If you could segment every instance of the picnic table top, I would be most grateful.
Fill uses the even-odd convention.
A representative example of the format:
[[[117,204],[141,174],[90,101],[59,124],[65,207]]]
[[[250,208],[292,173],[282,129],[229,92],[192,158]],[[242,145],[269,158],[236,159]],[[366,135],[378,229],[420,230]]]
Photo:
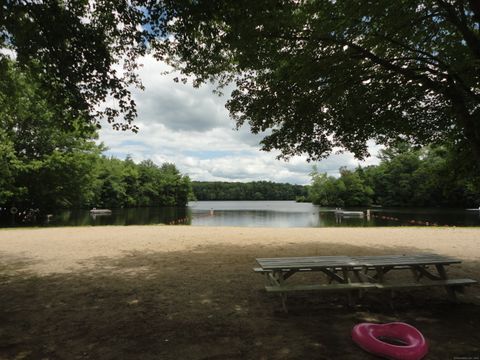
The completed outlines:
[[[430,265],[445,265],[457,263],[461,263],[460,260],[435,254],[411,254],[407,255],[391,255],[369,256],[322,256],[300,257],[256,258],[256,260],[263,270],[285,270],[308,269],[315,269],[338,267],[362,267],[366,266],[371,267],[394,266]]]

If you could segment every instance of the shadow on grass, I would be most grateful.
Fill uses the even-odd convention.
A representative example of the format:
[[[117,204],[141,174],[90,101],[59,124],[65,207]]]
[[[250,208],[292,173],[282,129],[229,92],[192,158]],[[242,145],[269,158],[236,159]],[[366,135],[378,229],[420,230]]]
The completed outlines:
[[[0,359],[178,359],[182,360],[291,359],[374,359],[370,355],[357,348],[350,339],[350,330],[356,323],[366,321],[382,322],[405,321],[420,329],[430,342],[429,359],[452,359],[456,356],[480,355],[479,306],[474,304],[479,292],[478,287],[472,287],[461,304],[453,305],[448,303],[442,289],[400,292],[390,308],[388,294],[370,293],[354,308],[347,307],[345,295],[298,294],[289,298],[289,314],[282,313],[279,299],[264,292],[262,277],[252,272],[256,257],[326,255],[373,255],[391,253],[398,254],[416,252],[407,248],[386,248],[382,249],[325,244],[293,244],[286,246],[200,246],[189,252],[149,253],[133,252],[121,258],[97,258],[95,268],[72,273],[41,276],[23,271],[29,264],[28,259],[2,259],[4,264],[0,268]],[[480,263],[464,263],[449,270],[456,276],[476,278],[480,273]]]

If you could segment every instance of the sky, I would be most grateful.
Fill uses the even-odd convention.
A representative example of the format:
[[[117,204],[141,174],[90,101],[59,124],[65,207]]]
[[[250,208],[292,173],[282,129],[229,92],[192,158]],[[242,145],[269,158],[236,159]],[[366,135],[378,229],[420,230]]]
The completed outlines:
[[[265,152],[260,150],[261,135],[250,134],[248,125],[237,130],[225,107],[229,91],[222,97],[213,93],[214,86],[209,84],[195,89],[189,81],[185,84],[172,81],[180,74],[171,73],[164,75],[172,69],[148,56],[142,59],[143,66],[138,73],[146,90],[134,89],[133,96],[137,105],[138,117],[135,122],[139,129],[139,133],[116,131],[105,123],[99,133],[99,139],[108,149],[104,154],[122,159],[129,155],[137,162],[150,159],[159,165],[165,162],[174,163],[181,172],[188,175],[195,181],[257,181],[261,180],[299,184],[308,184],[313,164],[317,165],[319,172],[325,172],[330,175],[339,176],[338,169],[342,166],[353,168],[359,165],[365,166],[378,163],[376,156],[380,147],[372,143],[370,147],[371,157],[362,162],[354,159],[352,154],[346,153],[333,155],[319,162],[307,162],[306,156],[292,157],[288,162],[276,159],[280,152]]]

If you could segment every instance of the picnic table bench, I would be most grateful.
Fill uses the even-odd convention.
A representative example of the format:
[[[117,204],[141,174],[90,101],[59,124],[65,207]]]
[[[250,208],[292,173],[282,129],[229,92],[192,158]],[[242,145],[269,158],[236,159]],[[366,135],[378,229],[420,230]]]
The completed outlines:
[[[260,258],[256,259],[260,267],[253,270],[265,275],[266,283],[265,289],[269,292],[280,293],[282,300],[282,306],[287,312],[286,303],[287,292],[300,291],[346,291],[351,305],[353,291],[361,293],[366,290],[394,290],[402,288],[412,288],[438,286],[444,286],[450,300],[456,301],[456,291],[462,290],[464,286],[476,283],[473,279],[451,279],[447,277],[446,266],[461,263],[458,259],[432,254],[415,254],[409,255],[355,256],[328,256],[294,257]],[[299,284],[293,284],[286,280],[295,274],[304,272],[320,272],[326,275],[327,283]],[[386,273],[398,270],[408,270],[412,277],[408,282],[403,281],[399,282],[392,279],[386,279]]]

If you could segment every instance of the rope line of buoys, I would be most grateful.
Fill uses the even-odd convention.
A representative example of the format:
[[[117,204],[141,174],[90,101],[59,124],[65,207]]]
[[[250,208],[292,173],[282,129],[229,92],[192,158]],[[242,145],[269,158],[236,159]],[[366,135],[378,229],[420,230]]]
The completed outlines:
[[[183,218],[179,218],[172,221],[167,224],[172,225],[184,224],[188,223],[189,219],[190,218],[187,217]]]
[[[184,218],[180,218],[172,221],[167,224],[171,225],[184,224],[188,222],[190,218],[186,217]],[[212,208],[207,214],[203,214],[195,215],[195,218],[199,218],[210,217],[215,216],[214,211]],[[193,216],[192,217],[193,219]]]
[[[436,227],[441,226],[438,223],[426,221],[417,220],[411,219],[413,220],[406,220],[400,219],[396,217],[381,215],[377,215],[371,214],[371,218],[376,218],[384,220],[395,221],[402,222],[406,222],[406,224],[416,225],[427,226],[434,226]],[[443,225],[447,227],[450,225]]]

